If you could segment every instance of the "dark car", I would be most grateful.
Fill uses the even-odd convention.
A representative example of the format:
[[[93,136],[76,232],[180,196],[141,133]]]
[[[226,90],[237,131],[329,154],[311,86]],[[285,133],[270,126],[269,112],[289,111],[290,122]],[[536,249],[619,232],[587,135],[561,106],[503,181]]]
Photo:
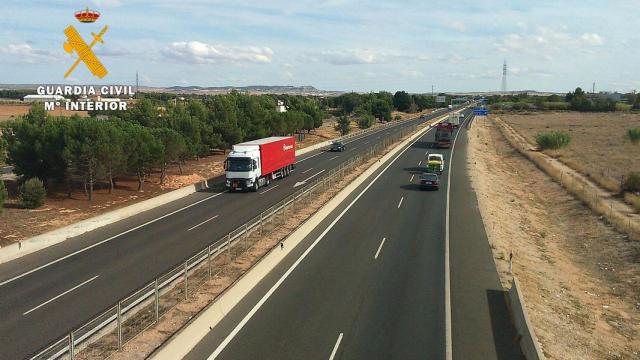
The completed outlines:
[[[420,176],[420,184],[421,188],[425,189],[429,189],[438,190],[439,188],[439,178],[437,174],[431,173],[426,173]]]
[[[345,146],[343,142],[337,141],[331,144],[329,151],[335,152],[333,151],[341,152],[345,151]]]

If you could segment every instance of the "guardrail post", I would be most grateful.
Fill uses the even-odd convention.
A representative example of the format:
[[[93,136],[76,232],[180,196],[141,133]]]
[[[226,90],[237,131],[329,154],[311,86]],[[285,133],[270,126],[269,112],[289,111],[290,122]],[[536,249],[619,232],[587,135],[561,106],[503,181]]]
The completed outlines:
[[[211,251],[211,245],[209,245],[207,249],[208,253],[207,263],[208,269],[208,278],[210,281],[212,277],[211,264],[211,260],[212,256]]]
[[[122,351],[122,329],[121,308],[121,301],[119,301],[117,305],[117,329],[118,351]]]
[[[154,281],[155,302],[155,313],[156,325],[159,321],[159,292],[158,281],[157,277]]]
[[[72,330],[69,334],[69,349],[70,359],[73,360],[74,358],[74,337],[73,332]]]
[[[184,264],[184,285],[185,297],[185,301],[188,297],[188,260],[186,260]]]
[[[263,234],[263,214],[261,211],[260,215],[259,232],[260,236],[264,235]]]

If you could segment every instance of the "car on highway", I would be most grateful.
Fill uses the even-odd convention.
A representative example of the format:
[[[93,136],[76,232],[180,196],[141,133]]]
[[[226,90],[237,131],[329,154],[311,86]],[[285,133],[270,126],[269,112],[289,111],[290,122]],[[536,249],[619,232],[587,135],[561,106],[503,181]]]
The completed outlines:
[[[345,151],[345,145],[343,142],[339,141],[334,141],[330,146],[329,151],[334,152],[341,152]]]
[[[442,154],[428,154],[427,157],[427,163],[426,161],[427,168],[427,172],[439,174],[443,174],[442,173],[444,169],[444,158]]]
[[[425,173],[420,176],[420,185],[421,189],[438,190],[439,188],[439,178],[437,174],[433,173]]]

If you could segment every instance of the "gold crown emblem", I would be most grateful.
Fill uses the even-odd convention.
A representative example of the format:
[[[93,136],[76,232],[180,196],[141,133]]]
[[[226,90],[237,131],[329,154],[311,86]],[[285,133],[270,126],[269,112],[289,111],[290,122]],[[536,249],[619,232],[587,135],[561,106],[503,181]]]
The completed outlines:
[[[88,7],[84,10],[83,10],[75,12],[75,16],[80,22],[85,23],[92,23],[96,21],[100,17],[100,13],[98,11],[92,10],[91,11]]]

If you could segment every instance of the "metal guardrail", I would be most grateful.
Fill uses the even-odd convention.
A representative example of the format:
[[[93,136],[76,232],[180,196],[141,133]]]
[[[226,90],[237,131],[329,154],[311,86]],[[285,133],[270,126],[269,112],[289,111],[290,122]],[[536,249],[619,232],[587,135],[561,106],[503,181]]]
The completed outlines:
[[[95,358],[121,350],[124,345],[148,328],[159,322],[160,318],[176,305],[185,300],[205,283],[221,272],[254,244],[286,223],[293,213],[311,203],[315,197],[334,187],[336,183],[354,171],[358,166],[383,153],[384,149],[416,130],[417,125],[411,125],[371,145],[367,151],[348,160],[261,213],[221,238],[213,242],[145,285],[136,290],[110,307],[62,337],[54,341],[33,355],[30,359],[60,359]]]

